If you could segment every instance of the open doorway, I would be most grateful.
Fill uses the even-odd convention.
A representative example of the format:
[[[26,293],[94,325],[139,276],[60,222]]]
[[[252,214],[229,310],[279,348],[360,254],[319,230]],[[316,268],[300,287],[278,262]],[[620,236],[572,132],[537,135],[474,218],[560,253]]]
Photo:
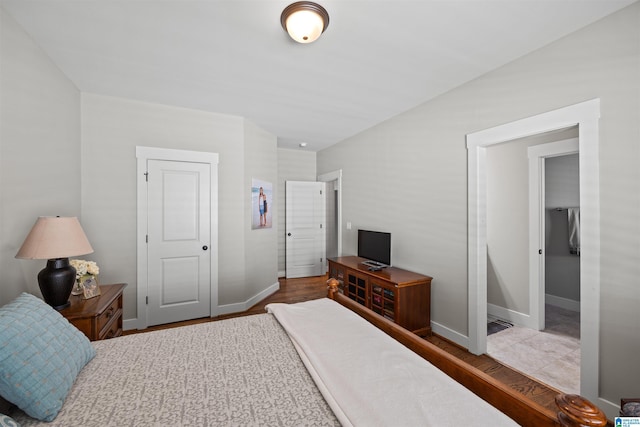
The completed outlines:
[[[579,256],[569,254],[568,211],[579,211],[579,183],[578,130],[575,126],[564,130],[549,132],[488,147],[486,155],[487,175],[487,303],[488,323],[487,353],[494,358],[526,374],[567,393],[579,394],[580,382],[580,330],[579,301],[580,297]]]
[[[598,403],[599,375],[599,341],[600,255],[600,245],[599,156],[599,136],[598,123],[600,115],[600,101],[595,99],[467,135],[468,161],[468,219],[469,262],[468,267],[469,289],[469,350],[476,355],[486,353],[487,323],[487,279],[486,204],[487,199],[486,176],[486,147],[525,137],[577,126],[579,133],[579,156],[580,170],[589,172],[580,174],[581,236],[580,274],[581,280],[581,339],[580,394],[593,401]]]
[[[341,225],[342,212],[341,208],[342,170],[327,173],[318,176],[317,181],[326,183],[326,259],[342,256],[342,234]]]

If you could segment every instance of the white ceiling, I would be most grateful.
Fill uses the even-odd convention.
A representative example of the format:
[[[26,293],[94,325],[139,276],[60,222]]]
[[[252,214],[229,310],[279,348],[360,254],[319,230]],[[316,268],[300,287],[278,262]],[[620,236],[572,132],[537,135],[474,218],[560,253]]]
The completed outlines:
[[[280,27],[280,14],[291,0],[0,0],[0,4],[35,40],[81,91],[242,116],[278,136],[278,147],[297,148],[300,142],[308,142],[307,150],[318,151],[411,108],[555,40],[634,2],[634,0],[335,0],[316,0],[328,10],[331,24],[317,42],[305,45],[294,43]]]

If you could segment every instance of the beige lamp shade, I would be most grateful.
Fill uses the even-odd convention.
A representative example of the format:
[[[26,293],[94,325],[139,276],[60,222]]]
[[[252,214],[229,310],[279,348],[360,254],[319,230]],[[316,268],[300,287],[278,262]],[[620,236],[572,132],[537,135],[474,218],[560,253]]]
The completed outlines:
[[[94,252],[77,218],[78,217],[39,217],[15,257],[22,259],[50,259],[65,258],[88,254]]]

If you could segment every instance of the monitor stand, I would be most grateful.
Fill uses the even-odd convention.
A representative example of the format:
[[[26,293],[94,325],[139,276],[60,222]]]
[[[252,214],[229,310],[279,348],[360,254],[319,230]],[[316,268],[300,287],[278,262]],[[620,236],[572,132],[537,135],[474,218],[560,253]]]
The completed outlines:
[[[361,263],[366,266],[367,266],[369,271],[377,271],[382,270],[382,269],[387,267],[387,265],[374,261],[368,260]]]

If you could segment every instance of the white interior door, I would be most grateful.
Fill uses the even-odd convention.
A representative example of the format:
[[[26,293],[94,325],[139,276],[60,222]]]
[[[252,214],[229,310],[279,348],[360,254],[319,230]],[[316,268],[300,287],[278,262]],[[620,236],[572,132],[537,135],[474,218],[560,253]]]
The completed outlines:
[[[211,226],[211,217],[210,164],[176,161],[148,160],[148,294],[147,317],[149,325],[153,325],[209,316],[211,312],[210,294],[211,256],[210,246]]]
[[[530,256],[529,263],[530,276],[529,281],[530,294],[529,298],[530,304],[529,311],[531,318],[531,328],[544,331],[545,325],[545,273],[546,269],[545,262],[545,232],[546,228],[545,219],[545,158],[579,153],[579,142],[577,138],[572,139],[537,145],[528,148],[529,166],[529,249]]]
[[[325,199],[324,195],[325,187],[325,182],[312,182],[286,181],[286,188],[286,269],[286,278],[318,276],[324,274],[326,269],[325,248]]]

